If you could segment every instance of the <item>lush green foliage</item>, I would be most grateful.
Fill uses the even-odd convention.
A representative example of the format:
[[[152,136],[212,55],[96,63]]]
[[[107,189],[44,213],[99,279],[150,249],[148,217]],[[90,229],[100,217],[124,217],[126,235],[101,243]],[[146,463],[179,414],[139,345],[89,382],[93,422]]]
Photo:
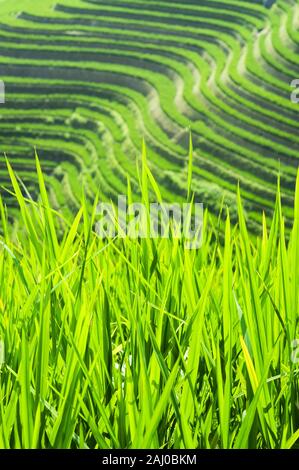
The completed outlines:
[[[298,366],[292,359],[292,342],[298,335],[299,283],[299,177],[295,203],[295,218],[290,240],[286,241],[278,186],[275,214],[269,225],[263,217],[263,236],[254,240],[248,235],[240,194],[237,195],[239,223],[232,227],[227,211],[224,239],[220,240],[218,230],[205,213],[204,242],[200,250],[186,250],[179,240],[153,239],[134,240],[126,239],[100,240],[94,232],[95,210],[89,211],[83,197],[82,206],[70,225],[51,209],[38,160],[37,171],[40,198],[37,203],[22,195],[23,190],[9,165],[9,171],[21,214],[12,233],[7,220],[5,208],[1,205],[2,235],[0,242],[0,336],[5,348],[5,359],[0,372],[0,447],[9,448],[87,448],[165,447],[170,448],[292,448],[299,438],[298,385]],[[144,156],[140,177],[143,202],[147,202],[150,193],[160,196]],[[190,199],[191,165],[189,165],[188,193]],[[133,198],[128,184],[128,199]]]
[[[259,2],[240,0],[150,0],[44,0],[37,9],[35,0],[0,1],[0,77],[6,84],[6,104],[0,108],[0,185],[8,187],[0,207],[0,448],[299,448],[299,389],[297,352],[299,296],[299,176],[295,198],[294,193],[298,163],[299,138],[298,105],[290,101],[290,82],[299,76],[299,6],[297,0],[279,0],[269,11]],[[126,193],[129,201],[171,200],[192,201],[192,194],[209,206],[204,219],[203,248],[189,251],[179,239],[100,239],[95,232],[97,191],[102,201]],[[144,151],[141,168],[136,172],[136,161],[142,135],[149,144],[150,169]],[[186,164],[190,126],[196,148]],[[32,158],[36,146],[43,166]],[[13,166],[6,164],[4,152]],[[261,236],[253,237],[261,226]]]
[[[194,189],[217,215],[223,191],[228,203],[232,200],[237,182],[242,184],[244,207],[250,216],[251,230],[257,230],[261,209],[272,215],[275,196],[277,171],[280,164],[282,199],[288,224],[292,219],[293,194],[298,162],[298,106],[290,101],[290,81],[299,76],[298,49],[298,0],[278,0],[271,9],[264,8],[261,1],[231,0],[174,1],[170,0],[44,0],[37,10],[35,0],[1,1],[0,54],[1,78],[7,83],[7,103],[0,108],[0,183],[8,183],[3,154],[4,150],[33,193],[36,182],[34,170],[33,147],[37,148],[52,191],[50,195],[53,206],[77,211],[80,206],[80,185],[85,185],[88,199],[100,187],[102,198],[109,198],[125,191],[126,173],[130,173],[133,194],[139,190],[135,172],[135,160],[143,135],[148,144],[152,169],[164,198],[169,200],[175,193],[178,200],[182,199],[186,174],[185,157],[188,147],[188,127],[192,128],[195,147],[194,158]]]

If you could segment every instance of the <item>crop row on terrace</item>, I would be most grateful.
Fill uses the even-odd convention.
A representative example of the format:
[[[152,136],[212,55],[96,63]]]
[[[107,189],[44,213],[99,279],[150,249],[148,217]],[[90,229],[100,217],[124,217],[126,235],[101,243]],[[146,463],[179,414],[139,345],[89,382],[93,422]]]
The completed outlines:
[[[80,186],[84,186],[90,196],[99,188],[102,197],[109,198],[125,191],[127,173],[136,182],[135,160],[138,155],[142,135],[147,141],[153,171],[164,190],[163,197],[170,199],[173,193],[183,194],[186,177],[186,156],[188,148],[188,130],[191,126],[195,150],[194,159],[195,188],[198,195],[217,213],[221,202],[220,191],[222,187],[229,202],[239,180],[243,190],[246,208],[252,228],[256,227],[261,209],[271,212],[273,208],[277,173],[280,167],[282,195],[287,218],[292,217],[292,196],[298,162],[299,136],[298,108],[290,100],[290,81],[299,74],[298,51],[298,2],[281,0],[269,11],[256,3],[241,1],[176,2],[162,1],[94,1],[64,0],[57,3],[44,14],[37,14],[29,1],[18,15],[5,16],[0,26],[0,56],[1,78],[6,81],[6,105],[1,108],[0,135],[1,150],[5,151],[24,177],[30,176],[34,146],[38,150],[57,204],[75,208],[81,195]],[[0,181],[5,182],[5,171],[1,160]]]

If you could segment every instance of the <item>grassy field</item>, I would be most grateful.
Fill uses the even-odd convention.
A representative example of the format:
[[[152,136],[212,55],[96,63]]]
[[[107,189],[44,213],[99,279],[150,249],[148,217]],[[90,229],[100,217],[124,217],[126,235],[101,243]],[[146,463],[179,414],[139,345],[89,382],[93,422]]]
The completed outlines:
[[[60,2],[44,1],[38,12],[34,1],[0,2],[2,17],[0,28],[0,58],[1,74],[7,85],[7,104],[1,108],[0,135],[1,150],[8,154],[30,189],[34,193],[34,146],[38,149],[52,191],[51,198],[54,206],[74,210],[80,206],[79,182],[91,197],[99,186],[104,199],[110,198],[124,191],[127,173],[131,176],[133,193],[139,191],[134,167],[143,136],[147,141],[152,169],[166,199],[176,198],[182,200],[186,170],[186,157],[188,145],[188,128],[192,128],[195,151],[194,158],[194,190],[216,215],[219,210],[219,194],[223,191],[228,202],[232,201],[236,185],[239,180],[244,192],[244,205],[249,216],[251,230],[258,230],[260,210],[272,215],[275,199],[277,170],[281,169],[281,192],[287,223],[292,220],[293,197],[299,145],[298,128],[298,106],[290,101],[290,82],[299,74],[298,51],[298,1],[280,0],[269,10],[258,2],[206,0],[201,3],[133,0],[126,1],[64,0]],[[0,159],[0,182],[5,183],[7,178],[3,157]]]
[[[232,225],[227,211],[224,241],[220,243],[219,228],[214,226],[208,211],[204,216],[203,245],[200,250],[187,250],[180,239],[120,239],[102,240],[94,232],[95,210],[89,212],[84,200],[76,218],[61,231],[63,217],[51,208],[38,160],[37,175],[39,182],[39,202],[25,200],[12,168],[8,168],[21,215],[14,234],[9,234],[4,207],[0,206],[4,237],[0,241],[0,335],[2,352],[0,378],[0,448],[184,448],[298,448],[299,430],[298,391],[298,347],[294,340],[298,337],[299,275],[299,176],[295,201],[295,217],[290,241],[286,244],[279,186],[274,218],[270,223],[263,217],[263,236],[252,240],[247,231],[240,194],[237,195],[239,226]],[[150,188],[160,195],[144,157],[141,178],[142,200],[146,205]],[[128,190],[129,201],[133,194]]]

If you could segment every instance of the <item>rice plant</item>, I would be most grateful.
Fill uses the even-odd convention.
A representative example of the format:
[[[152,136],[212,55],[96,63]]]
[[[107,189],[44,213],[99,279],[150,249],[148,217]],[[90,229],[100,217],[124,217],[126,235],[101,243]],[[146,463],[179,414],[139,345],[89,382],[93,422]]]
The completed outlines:
[[[153,171],[165,200],[174,192],[180,197],[184,191],[185,173],[184,159],[188,149],[188,129],[191,125],[196,150],[194,154],[194,175],[203,200],[217,216],[220,206],[220,194],[224,189],[228,200],[233,198],[237,182],[241,181],[244,208],[250,213],[250,229],[258,231],[261,208],[271,217],[274,207],[277,169],[281,167],[281,193],[287,226],[292,222],[292,199],[295,182],[299,146],[298,127],[298,105],[291,102],[291,81],[299,76],[298,47],[298,0],[277,0],[271,8],[265,8],[263,1],[225,0],[210,0],[205,2],[162,0],[44,0],[38,11],[34,0],[0,1],[0,58],[1,78],[6,84],[6,103],[0,109],[0,184],[7,184],[4,157],[5,151],[32,192],[36,181],[31,156],[33,147],[37,148],[52,190],[50,194],[51,204],[56,207],[66,206],[70,211],[80,210],[79,180],[89,188],[88,199],[100,186],[103,198],[107,199],[124,192],[127,172],[131,178],[133,193],[137,187],[134,163],[140,147],[140,135],[145,136],[149,147]]]
[[[205,211],[202,248],[189,251],[179,239],[122,238],[100,239],[95,232],[97,200],[91,209],[82,194],[81,206],[74,218],[68,219],[51,207],[40,163],[36,158],[36,174],[39,186],[39,197],[35,202],[25,190],[8,161],[7,169],[12,185],[12,194],[19,207],[19,216],[12,227],[5,205],[1,201],[0,277],[0,448],[156,448],[179,449],[202,448],[298,448],[299,430],[298,357],[299,259],[299,176],[297,180],[293,226],[286,236],[279,181],[274,215],[270,221],[261,213],[262,235],[255,237],[249,233],[240,190],[236,190],[238,223],[231,223],[229,208],[225,214],[224,229]],[[146,204],[162,195],[147,164],[144,152],[139,175],[141,200]],[[192,168],[190,163],[186,198],[192,200],[191,180]],[[133,199],[129,178],[126,197]]]

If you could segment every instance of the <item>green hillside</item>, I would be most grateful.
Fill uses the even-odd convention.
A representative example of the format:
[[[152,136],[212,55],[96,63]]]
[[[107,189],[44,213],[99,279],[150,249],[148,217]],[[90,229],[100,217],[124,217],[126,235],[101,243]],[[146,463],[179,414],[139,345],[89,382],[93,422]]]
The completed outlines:
[[[291,97],[299,94],[293,84],[299,80],[299,0],[43,0],[0,0],[0,449],[91,449],[82,459],[87,467],[91,453],[101,467],[102,450],[112,455],[143,449],[147,456],[152,452],[194,451],[203,465],[205,457],[201,449],[299,449],[299,104]]]
[[[6,104],[0,107],[0,183],[7,185],[7,176],[3,156],[5,152],[30,191],[34,192],[34,147],[38,152],[51,187],[54,206],[78,208],[82,185],[91,199],[98,189],[104,199],[125,192],[127,173],[132,177],[134,191],[139,191],[136,184],[136,161],[143,136],[147,142],[152,170],[162,188],[165,199],[181,198],[185,193],[188,132],[191,127],[195,151],[194,162],[194,189],[198,198],[218,214],[223,189],[231,206],[237,182],[241,184],[247,213],[253,229],[260,219],[260,211],[272,212],[275,196],[277,173],[280,168],[283,203],[287,219],[291,219],[295,176],[298,163],[299,135],[298,106],[290,101],[291,81],[299,75],[299,6],[297,1],[281,0],[268,9],[258,2],[227,0],[182,1],[130,0],[77,0],[45,1],[37,7],[34,1],[18,0],[8,7],[11,2],[0,1],[0,78],[6,82]]]

